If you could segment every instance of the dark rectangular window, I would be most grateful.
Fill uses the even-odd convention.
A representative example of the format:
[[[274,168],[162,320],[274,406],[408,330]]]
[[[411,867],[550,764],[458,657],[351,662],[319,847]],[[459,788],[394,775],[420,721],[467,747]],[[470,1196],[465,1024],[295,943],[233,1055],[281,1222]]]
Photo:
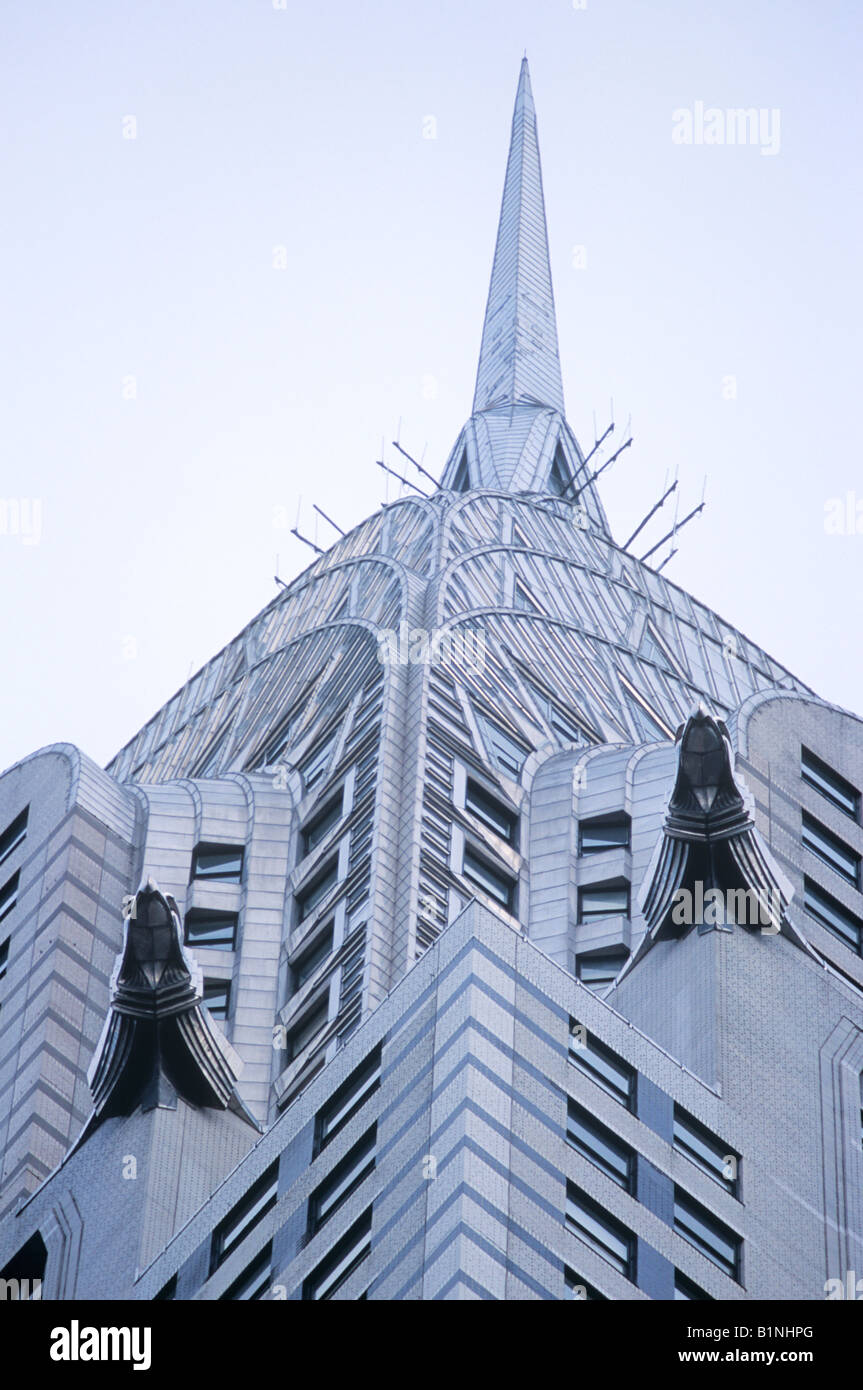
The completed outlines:
[[[19,882],[19,875],[17,871],[0,889],[0,921],[9,914],[15,906],[17,901]]]
[[[367,1210],[349,1229],[307,1278],[303,1286],[302,1299],[322,1301],[331,1298],[339,1288],[370,1253],[371,1243],[372,1207]]]
[[[567,1298],[576,1301],[608,1301],[607,1296],[603,1294],[595,1287],[567,1266],[564,1267],[566,1294]]]
[[[514,843],[517,823],[516,813],[499,801],[476,782],[468,779],[465,800],[465,809],[478,818],[484,825],[509,843]]]
[[[230,981],[205,978],[203,984],[203,997],[205,1005],[213,1018],[222,1021],[227,1020],[230,1004]]]
[[[325,991],[324,996],[302,1015],[301,1019],[293,1026],[287,1036],[287,1049],[289,1060],[295,1060],[323,1030],[328,1022],[329,1008],[329,992]]]
[[[629,816],[622,813],[612,816],[599,817],[579,822],[579,854],[586,855],[619,848],[629,848],[631,823]]]
[[[292,984],[294,992],[298,991],[315,973],[324,960],[333,952],[333,924],[331,923],[322,933],[318,933],[313,940],[291,963]]]
[[[675,1269],[674,1294],[675,1301],[691,1301],[712,1300],[712,1296],[702,1290],[686,1276]]]
[[[306,855],[322,841],[341,818],[343,805],[343,795],[340,791],[338,796],[332,799],[302,830],[302,855]]]
[[[568,1182],[566,1198],[566,1227],[582,1239],[593,1250],[607,1260],[622,1274],[630,1280],[634,1280],[636,1240],[634,1234],[601,1207],[591,1198]]]
[[[375,1091],[379,1088],[381,1076],[381,1049],[379,1045],[343,1082],[317,1114],[314,1153],[318,1153],[344,1126]]]
[[[636,1073],[633,1067],[615,1054],[591,1034],[585,1025],[572,1021],[570,1025],[569,1059],[577,1068],[628,1109],[635,1109]]]
[[[334,735],[320,745],[298,766],[303,779],[304,790],[307,791],[319,782],[326,772],[335,741]]]
[[[228,913],[205,909],[191,909],[185,916],[185,942],[189,945],[229,951],[235,949],[238,918],[237,913]]]
[[[338,856],[333,856],[301,890],[296,896],[297,908],[297,920],[301,922],[312,913],[315,909],[324,899],[338,881]]]
[[[8,967],[8,961],[10,948],[11,938],[7,937],[0,945],[0,980],[4,977]]]
[[[0,864],[22,843],[26,836],[29,812],[29,807],[25,807],[23,811],[12,821],[0,835]]]
[[[740,1157],[692,1117],[675,1104],[673,1126],[673,1143],[676,1148],[733,1195],[737,1196]]]
[[[674,1230],[734,1280],[738,1280],[740,1269],[741,1238],[710,1212],[681,1189],[675,1186],[674,1213]]]
[[[579,922],[585,922],[608,916],[616,915],[629,916],[629,883],[611,885],[582,886],[578,891],[578,906]]]
[[[817,790],[841,810],[856,820],[859,818],[860,793],[854,786],[804,746],[801,751],[801,773],[803,780]]]
[[[272,1267],[272,1242],[271,1240],[220,1297],[220,1301],[255,1301],[261,1299],[269,1287]]]
[[[314,1191],[309,1199],[308,1220],[309,1236],[318,1231],[374,1169],[377,1128],[375,1123],[351,1149]]]
[[[211,844],[199,844],[194,851],[192,869],[192,878],[234,883],[240,883],[242,874],[244,851],[243,846],[235,846]]]
[[[234,1206],[214,1230],[211,1247],[210,1275],[212,1274],[276,1204],[278,1183],[278,1163],[276,1162],[263,1174]]]
[[[635,1154],[633,1150],[579,1105],[570,1099],[568,1106],[566,1138],[569,1144],[628,1192],[634,1192],[635,1166]]]
[[[515,894],[515,883],[510,877],[489,863],[468,846],[464,849],[463,876],[475,884],[504,907],[508,912],[512,912]]]
[[[595,990],[611,984],[620,972],[629,957],[629,951],[622,949],[600,955],[578,955],[576,962],[576,975],[587,987]]]
[[[835,899],[812,880],[805,876],[804,881],[804,909],[818,922],[853,950],[859,953],[863,944],[863,921]]]
[[[178,1276],[175,1272],[154,1296],[153,1301],[173,1301],[176,1297]]]
[[[802,844],[856,888],[859,886],[861,856],[825,827],[804,811],[802,815]]]

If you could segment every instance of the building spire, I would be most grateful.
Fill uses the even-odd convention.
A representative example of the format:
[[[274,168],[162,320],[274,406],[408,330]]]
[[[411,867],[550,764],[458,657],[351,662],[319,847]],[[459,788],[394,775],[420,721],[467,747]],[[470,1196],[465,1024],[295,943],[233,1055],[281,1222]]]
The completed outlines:
[[[473,409],[475,413],[497,404],[539,403],[563,412],[564,406],[535,113],[526,56],[522,61],[513,117],[511,139],[493,267],[484,324]]]
[[[535,113],[526,57],[522,62],[512,124],[511,140],[472,413],[459,435],[444,468],[440,488],[460,492],[484,489],[562,497],[578,508],[579,524],[611,537],[608,522],[586,460],[565,417]]]

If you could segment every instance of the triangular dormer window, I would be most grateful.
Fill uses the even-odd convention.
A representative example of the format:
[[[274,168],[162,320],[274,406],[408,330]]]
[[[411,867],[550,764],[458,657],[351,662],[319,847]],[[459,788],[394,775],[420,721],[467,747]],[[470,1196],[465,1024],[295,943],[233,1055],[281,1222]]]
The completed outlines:
[[[570,472],[560,443],[558,443],[555,452],[549,477],[549,492],[557,496],[561,496],[568,491],[571,480]]]
[[[529,592],[526,586],[516,579],[514,587],[513,607],[529,611],[537,612],[541,611],[540,606]]]
[[[464,492],[470,490],[471,484],[467,460],[467,450],[464,448],[455,476],[453,483],[453,491]]]

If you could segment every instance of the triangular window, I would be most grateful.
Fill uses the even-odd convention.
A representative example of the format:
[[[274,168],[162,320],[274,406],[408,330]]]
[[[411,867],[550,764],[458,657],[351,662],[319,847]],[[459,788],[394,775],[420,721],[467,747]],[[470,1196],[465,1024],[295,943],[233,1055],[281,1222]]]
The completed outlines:
[[[464,492],[470,490],[471,484],[467,460],[467,451],[465,447],[462,453],[461,459],[458,466],[453,483],[453,491]]]
[[[212,775],[217,771],[233,725],[229,724],[227,728],[214,739],[209,745],[203,756],[194,769],[192,776],[196,778],[204,778]]]
[[[307,791],[317,783],[324,775],[327,770],[334,747],[336,739],[335,733],[322,743],[318,744],[312,752],[300,763],[299,768],[303,778],[304,790]]]
[[[673,731],[653,708],[645,697],[620,673],[620,681],[625,690],[631,698],[630,703],[630,710],[640,731],[647,730],[649,741],[654,741],[653,730],[657,730],[662,738],[673,740],[674,735]],[[646,726],[644,716],[648,722]]]
[[[246,663],[244,653],[241,651],[237,656],[233,664],[233,666],[225,684],[232,684],[244,674]]]
[[[480,721],[490,758],[494,765],[513,779],[518,779],[529,750],[515,741],[497,725],[481,716]]]
[[[660,634],[649,620],[645,627],[639,649],[639,654],[667,670],[673,673],[681,674],[680,664],[675,662],[661,633]]]
[[[514,607],[525,610],[535,612],[541,611],[539,606],[535,601],[524,585],[517,578],[514,587]]]
[[[246,771],[253,771],[278,763],[291,742],[293,717],[293,710],[280,722],[268,737],[262,749],[256,752],[246,765]]]
[[[533,682],[522,673],[522,679],[537,702],[538,706],[553,732],[564,744],[569,743],[590,742],[599,741],[586,722],[582,723],[569,709],[553,700]]]
[[[639,647],[639,654],[644,657],[660,665],[667,667],[668,663],[666,658],[654,640],[648,628],[646,628]]]
[[[571,479],[569,469],[560,443],[558,443],[555,452],[549,477],[549,490],[552,494],[560,496],[568,491]]]

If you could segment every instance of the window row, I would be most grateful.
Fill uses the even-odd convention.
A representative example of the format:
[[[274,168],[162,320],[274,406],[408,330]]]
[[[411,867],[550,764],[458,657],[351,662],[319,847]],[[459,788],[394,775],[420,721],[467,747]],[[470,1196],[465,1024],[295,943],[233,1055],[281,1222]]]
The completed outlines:
[[[461,868],[462,876],[510,913],[516,911],[517,885],[516,877],[496,863],[478,846],[468,840],[464,847]],[[510,845],[518,846],[518,817],[516,812],[473,779],[467,778],[464,809],[485,827]],[[578,921],[585,922],[612,915],[630,916],[630,884],[623,879],[609,883],[581,887],[578,898]],[[587,855],[612,848],[628,848],[630,843],[630,818],[621,812],[581,822],[579,830],[579,853]],[[333,853],[296,894],[296,920],[300,923],[313,914],[337,883],[339,876],[338,853]],[[301,831],[301,852],[303,857],[324,840],[343,815],[343,795],[341,791],[324,806]],[[610,971],[611,961],[586,962],[581,976],[596,986],[612,982],[628,953],[623,953]]]
[[[7,826],[0,836],[0,864],[12,854],[26,838],[29,814],[29,806],[23,809]]]
[[[278,1162],[274,1162],[232,1208],[214,1230],[211,1240],[209,1274],[212,1275],[276,1204],[278,1191]]]
[[[309,1200],[307,1223],[307,1233],[310,1238],[318,1232],[375,1168],[375,1153],[377,1133],[377,1125],[373,1124],[315,1189]]]
[[[861,854],[809,812],[802,810],[801,844],[858,892],[861,888]],[[809,876],[804,875],[804,908],[809,915],[857,954],[863,954],[863,920]],[[800,777],[834,807],[843,812],[858,824],[860,820],[860,791],[804,745],[801,749]]]
[[[591,923],[607,917],[619,916],[629,918],[631,911],[631,885],[624,877],[603,882],[580,885],[577,897],[577,921],[581,924]],[[615,849],[629,849],[631,837],[631,820],[623,811],[580,821],[578,845],[580,855],[587,856]],[[576,975],[589,989],[600,990],[612,984],[629,958],[629,951],[622,946],[595,953],[579,954],[576,959]]]
[[[348,1199],[374,1170],[377,1127],[376,1121],[368,1128],[311,1194],[308,1205],[307,1238],[313,1236]],[[315,1120],[313,1157],[317,1157],[380,1087],[382,1050],[379,1044],[350,1074],[318,1111]],[[371,1250],[372,1205],[371,1204],[326,1254],[303,1282],[302,1299],[308,1301],[322,1301],[330,1299],[366,1258]]]
[[[370,1206],[348,1230],[315,1268],[303,1283],[302,1298],[308,1301],[322,1301],[330,1299],[370,1254],[371,1246],[372,1207]]]
[[[571,1020],[569,1039],[569,1061],[583,1074],[632,1113],[636,1112],[637,1070],[591,1034],[584,1024]],[[672,1145],[733,1196],[739,1197],[740,1155],[676,1103],[673,1112]],[[635,1153],[574,1101],[569,1101],[567,1138],[574,1146],[628,1191],[634,1192]]]
[[[607,1296],[566,1265],[564,1271],[567,1298],[576,1301],[608,1301]],[[679,1270],[674,1270],[674,1292],[673,1297],[675,1301],[693,1301],[712,1300],[712,1296],[702,1290]]]
[[[636,1196],[637,1153],[633,1149],[571,1098],[568,1104],[566,1137],[571,1146],[631,1195]],[[698,1122],[675,1104],[672,1145],[733,1196],[738,1196],[739,1157]]]
[[[464,847],[461,868],[462,876],[510,913],[516,911],[517,879],[496,863],[476,845],[468,841]],[[518,837],[518,817],[515,811],[506,805],[473,779],[468,779],[465,792],[465,810],[508,844],[516,846]],[[334,851],[299,888],[295,895],[296,922],[300,924],[312,916],[339,882],[339,853]],[[343,790],[336,795],[326,803],[301,830],[301,856],[305,856],[321,843],[343,816]]]
[[[329,1021],[330,991],[327,979],[321,979],[319,989],[313,990],[287,1032],[280,1048],[287,1053],[287,1062],[295,1060],[325,1029]],[[311,935],[288,960],[291,991],[294,996],[317,974],[322,966],[332,958],[335,947],[335,920],[332,916],[316,926]],[[344,976],[342,982],[342,1004],[344,1001]]]
[[[377,1122],[371,1125],[311,1193],[307,1213],[307,1240],[319,1231],[375,1169]],[[276,1205],[278,1190],[278,1160],[271,1165],[216,1226],[211,1237],[209,1275],[213,1275]],[[380,1086],[381,1049],[379,1045],[348,1077],[319,1110],[315,1119],[314,1158],[343,1128]],[[303,1284],[302,1297],[309,1300],[329,1300],[370,1251],[371,1205],[325,1255]],[[222,1300],[251,1300],[260,1298],[266,1291],[271,1276],[272,1246],[271,1240],[221,1296]],[[177,1278],[173,1276],[155,1298],[168,1299],[175,1297]]]
[[[572,1098],[568,1104],[566,1138],[572,1147],[630,1195],[637,1198],[638,1152]],[[634,1234],[571,1183],[567,1186],[567,1225],[630,1280],[635,1280],[636,1240]],[[678,1186],[674,1188],[674,1230],[732,1278],[739,1281],[742,1238]],[[580,1072],[631,1112],[636,1108],[637,1071],[592,1035],[582,1023],[571,1022],[568,1057]],[[674,1104],[672,1146],[733,1196],[739,1198],[740,1156],[692,1116]],[[709,1297],[680,1275],[675,1290],[675,1298]],[[571,1296],[592,1297],[590,1293]]]
[[[29,805],[14,818],[0,834],[0,865],[19,847],[26,837],[29,815]],[[0,887],[0,921],[9,916],[18,902],[20,883],[20,874],[17,870]],[[7,974],[11,937],[7,936],[0,940],[0,981]]]
[[[573,1183],[567,1182],[565,1221],[567,1228],[624,1277],[635,1284],[637,1277],[637,1237],[634,1232]],[[740,1282],[742,1238],[681,1189],[674,1187],[673,1228],[678,1234],[735,1282]],[[685,1276],[677,1272],[675,1282],[675,1299],[709,1298]],[[591,1295],[572,1293],[572,1297]]]

